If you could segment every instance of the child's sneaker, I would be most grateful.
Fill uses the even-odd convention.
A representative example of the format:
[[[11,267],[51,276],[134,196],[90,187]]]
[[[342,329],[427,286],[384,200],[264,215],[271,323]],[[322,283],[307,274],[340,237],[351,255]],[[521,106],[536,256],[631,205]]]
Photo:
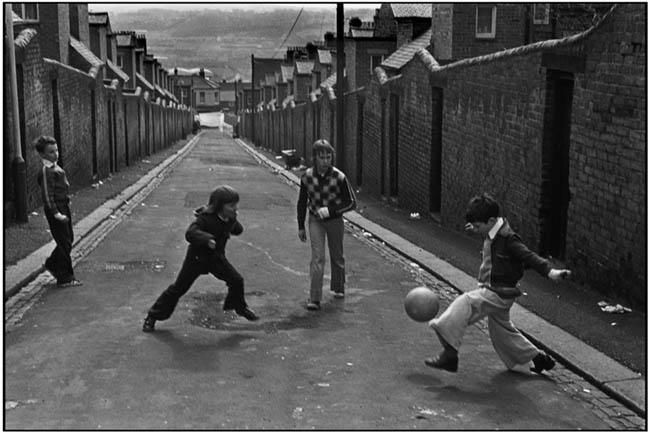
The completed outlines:
[[[143,333],[144,332],[153,332],[155,329],[155,324],[156,320],[150,316],[148,315],[144,320],[142,328]]]
[[[424,361],[426,365],[433,368],[445,370],[451,372],[457,372],[458,368],[458,357],[455,353],[451,353],[447,351],[443,351],[442,353],[433,358],[428,358]]]
[[[339,292],[335,291],[333,294],[333,297],[339,299],[341,299],[345,297],[345,296],[344,292]]]
[[[529,369],[534,373],[541,374],[545,370],[550,370],[555,366],[555,362],[551,356],[542,352],[540,352],[532,359],[534,366]]]
[[[311,301],[307,303],[307,309],[313,311],[320,310],[321,306],[319,301]]]
[[[59,283],[58,282],[57,287],[61,288],[65,288],[70,287],[79,286],[83,285],[83,283],[75,278],[65,282]]]

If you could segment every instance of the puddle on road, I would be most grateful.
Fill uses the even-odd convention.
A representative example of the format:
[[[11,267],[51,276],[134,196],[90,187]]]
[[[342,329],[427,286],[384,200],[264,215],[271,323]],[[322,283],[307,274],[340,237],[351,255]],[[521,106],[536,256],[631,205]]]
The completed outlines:
[[[325,304],[319,314],[314,314],[310,312],[290,313],[286,315],[281,311],[273,307],[265,306],[264,311],[257,311],[261,318],[256,322],[249,322],[230,311],[223,312],[223,302],[227,293],[194,293],[189,295],[193,302],[190,307],[191,315],[188,321],[192,325],[214,330],[262,331],[272,334],[282,331],[287,331],[299,329],[312,329],[320,327],[324,320],[332,324],[332,316],[327,314],[328,310],[339,313],[354,313],[354,311],[346,308]],[[246,292],[246,297],[262,297],[267,294],[262,291]],[[265,320],[265,317],[277,317],[285,316],[278,320]]]

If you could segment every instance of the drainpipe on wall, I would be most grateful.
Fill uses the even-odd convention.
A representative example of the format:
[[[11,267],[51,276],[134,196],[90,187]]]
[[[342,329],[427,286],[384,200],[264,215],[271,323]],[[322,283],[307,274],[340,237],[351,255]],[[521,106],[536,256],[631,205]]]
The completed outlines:
[[[28,222],[27,209],[26,170],[25,161],[22,155],[21,137],[20,132],[18,98],[15,54],[12,4],[8,2],[5,6],[5,23],[7,36],[6,41],[10,63],[10,80],[11,92],[12,120],[14,144],[13,148],[14,156],[12,163],[12,171],[14,179],[15,205],[15,218],[17,222]]]

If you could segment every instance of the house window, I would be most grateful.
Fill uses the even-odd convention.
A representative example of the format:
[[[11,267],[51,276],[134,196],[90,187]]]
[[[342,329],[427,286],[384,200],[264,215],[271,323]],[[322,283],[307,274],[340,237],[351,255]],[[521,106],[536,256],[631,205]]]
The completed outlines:
[[[476,38],[485,39],[491,39],[495,38],[496,30],[496,6],[486,5],[476,5]]]
[[[533,6],[533,20],[534,24],[544,25],[548,25],[549,23],[550,7],[550,3],[535,3]]]
[[[219,101],[219,94],[218,92],[214,92],[214,98],[215,102],[218,101]]]
[[[373,74],[376,67],[380,66],[384,59],[384,55],[372,55],[370,59],[370,74]]]
[[[205,102],[205,92],[199,92],[199,103],[204,104]]]
[[[20,16],[23,20],[32,21],[39,21],[38,10],[38,3],[13,3],[12,8],[13,12]]]
[[[118,54],[117,59],[117,66],[122,69],[124,68],[124,55],[120,54]]]

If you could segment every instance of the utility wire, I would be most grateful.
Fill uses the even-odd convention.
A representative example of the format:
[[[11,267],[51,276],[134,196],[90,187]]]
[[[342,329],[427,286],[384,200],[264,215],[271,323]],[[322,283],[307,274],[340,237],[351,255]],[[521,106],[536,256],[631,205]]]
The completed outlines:
[[[276,51],[271,58],[275,58],[276,55],[280,50],[286,41],[287,41],[299,19],[304,9],[304,7],[302,7],[297,16],[287,35]]]

